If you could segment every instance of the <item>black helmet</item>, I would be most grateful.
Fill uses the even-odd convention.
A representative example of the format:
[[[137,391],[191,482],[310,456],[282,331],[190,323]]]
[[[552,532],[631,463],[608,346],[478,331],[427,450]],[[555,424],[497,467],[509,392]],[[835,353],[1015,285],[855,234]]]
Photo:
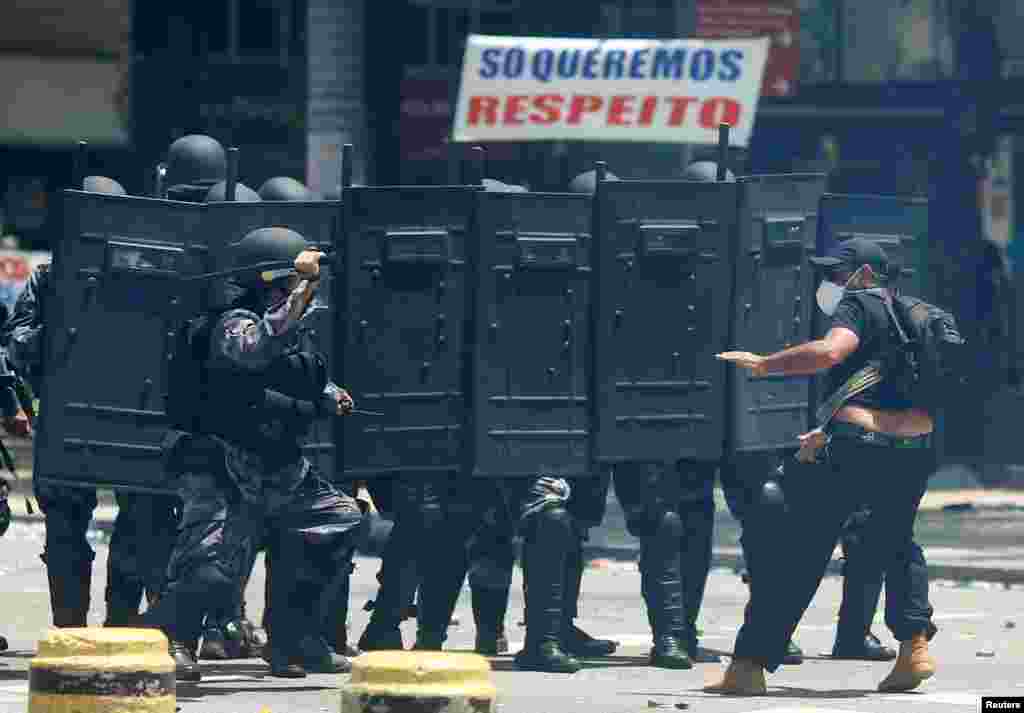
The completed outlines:
[[[88,176],[83,179],[83,191],[87,192],[107,194],[123,196],[127,194],[126,190],[115,180],[104,176]]]
[[[282,227],[265,227],[250,232],[240,241],[231,245],[232,267],[238,269],[269,262],[293,262],[303,250],[308,249],[308,243],[302,235],[290,229]],[[268,287],[271,283],[297,273],[293,267],[282,267],[273,269],[261,270],[254,269],[253,273],[239,275],[234,280],[239,284],[250,288],[259,287]]]
[[[717,176],[718,164],[713,161],[697,161],[688,165],[683,172],[683,178],[690,181],[711,182],[717,182]],[[731,182],[735,181],[735,176],[730,170],[726,169],[725,182]]]
[[[236,183],[235,202],[261,202],[260,196],[252,189],[241,182]],[[226,181],[220,181],[212,186],[206,194],[204,200],[206,203],[219,202],[226,202]]]
[[[313,194],[304,184],[293,178],[285,176],[279,176],[268,179],[260,188],[258,192],[261,199],[267,201],[313,201]]]
[[[574,193],[593,194],[596,189],[596,170],[590,170],[575,177],[569,184],[569,192]],[[616,175],[606,171],[606,180],[615,181],[621,180]]]
[[[217,140],[205,135],[188,135],[175,140],[168,149],[166,162],[167,170],[165,185],[172,187],[185,185],[209,187],[219,181],[225,180],[227,176],[227,161],[225,149]]]

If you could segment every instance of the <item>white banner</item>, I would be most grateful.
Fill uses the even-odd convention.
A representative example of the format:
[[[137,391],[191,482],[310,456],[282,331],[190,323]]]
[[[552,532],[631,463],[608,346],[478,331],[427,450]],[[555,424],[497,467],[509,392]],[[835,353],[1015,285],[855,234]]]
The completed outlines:
[[[455,142],[568,140],[716,144],[718,124],[730,124],[730,145],[747,146],[751,136],[769,46],[770,38],[725,40],[617,40],[507,37],[471,35],[467,43],[453,134]]]

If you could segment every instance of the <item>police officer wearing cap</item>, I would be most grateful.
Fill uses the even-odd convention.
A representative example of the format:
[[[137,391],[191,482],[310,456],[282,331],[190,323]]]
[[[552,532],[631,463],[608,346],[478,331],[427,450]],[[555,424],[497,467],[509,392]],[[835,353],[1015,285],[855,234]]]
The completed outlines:
[[[757,532],[762,567],[771,567],[772,576],[753,576],[750,603],[734,648],[734,657],[722,680],[706,689],[714,693],[762,695],[766,692],[765,670],[774,671],[783,659],[787,643],[819,586],[846,518],[866,503],[872,512],[863,530],[864,555],[881,563],[886,583],[886,623],[901,646],[894,668],[878,687],[883,692],[908,691],[934,674],[936,665],[929,651],[929,641],[936,632],[928,599],[927,569],[921,548],[913,541],[913,526],[919,504],[936,464],[931,413],[912,404],[906,384],[894,373],[883,373],[880,381],[857,383],[853,378],[878,364],[902,345],[892,304],[895,292],[889,281],[891,270],[887,254],[874,242],[856,238],[839,244],[827,257],[811,259],[825,274],[817,294],[818,307],[833,320],[825,337],[768,356],[739,351],[722,353],[718,357],[760,376],[775,374],[794,376],[826,372],[826,392],[837,409],[825,425],[799,436],[800,451],[784,463],[784,484],[788,511]]]

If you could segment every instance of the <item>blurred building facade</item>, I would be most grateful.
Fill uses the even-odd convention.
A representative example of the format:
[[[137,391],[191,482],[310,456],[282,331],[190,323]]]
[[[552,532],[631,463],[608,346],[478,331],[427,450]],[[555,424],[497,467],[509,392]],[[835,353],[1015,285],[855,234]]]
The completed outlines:
[[[965,35],[959,15],[965,0],[898,0],[882,3],[841,0],[588,0],[563,4],[530,0],[186,0],[167,4],[125,0],[35,1],[6,11],[0,31],[0,65],[6,117],[0,128],[0,187],[5,231],[30,242],[43,240],[50,197],[71,180],[73,148],[80,138],[91,142],[92,172],[113,175],[133,193],[152,191],[154,166],[174,137],[203,131],[241,149],[240,178],[251,186],[279,173],[306,180],[321,196],[337,195],[341,144],[356,145],[356,182],[439,183],[456,179],[446,142],[465,38],[468,33],[624,37],[711,36],[733,17],[768,23],[778,61],[761,102],[752,146],[731,153],[732,168],[739,173],[829,170],[836,191],[928,195],[949,129],[950,104],[971,53],[987,40]],[[709,154],[704,147],[562,143],[487,145],[489,174],[540,189],[564,189],[568,179],[601,157],[621,176],[674,176],[688,160]],[[1023,0],[994,0],[984,5],[994,16],[992,46],[1003,49],[994,72],[995,119],[977,129],[990,140],[994,187],[986,199],[1001,235],[1013,233],[1012,208],[1018,189],[1011,176],[1024,107],[1012,100],[1024,69],[1024,49],[1016,57],[1014,39],[1024,27]]]

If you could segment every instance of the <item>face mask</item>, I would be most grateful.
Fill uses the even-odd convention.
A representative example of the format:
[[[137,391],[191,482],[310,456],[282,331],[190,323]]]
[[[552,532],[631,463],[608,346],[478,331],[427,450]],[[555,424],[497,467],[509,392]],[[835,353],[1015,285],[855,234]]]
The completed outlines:
[[[871,292],[874,290],[860,289],[850,289],[849,286],[862,271],[859,267],[850,277],[843,286],[828,280],[824,280],[819,287],[816,296],[817,302],[822,312],[828,316],[833,316],[839,304],[844,296],[847,292]]]
[[[817,304],[824,314],[831,317],[835,312],[845,293],[845,288],[833,282],[825,280],[821,284],[818,289],[816,295]]]

